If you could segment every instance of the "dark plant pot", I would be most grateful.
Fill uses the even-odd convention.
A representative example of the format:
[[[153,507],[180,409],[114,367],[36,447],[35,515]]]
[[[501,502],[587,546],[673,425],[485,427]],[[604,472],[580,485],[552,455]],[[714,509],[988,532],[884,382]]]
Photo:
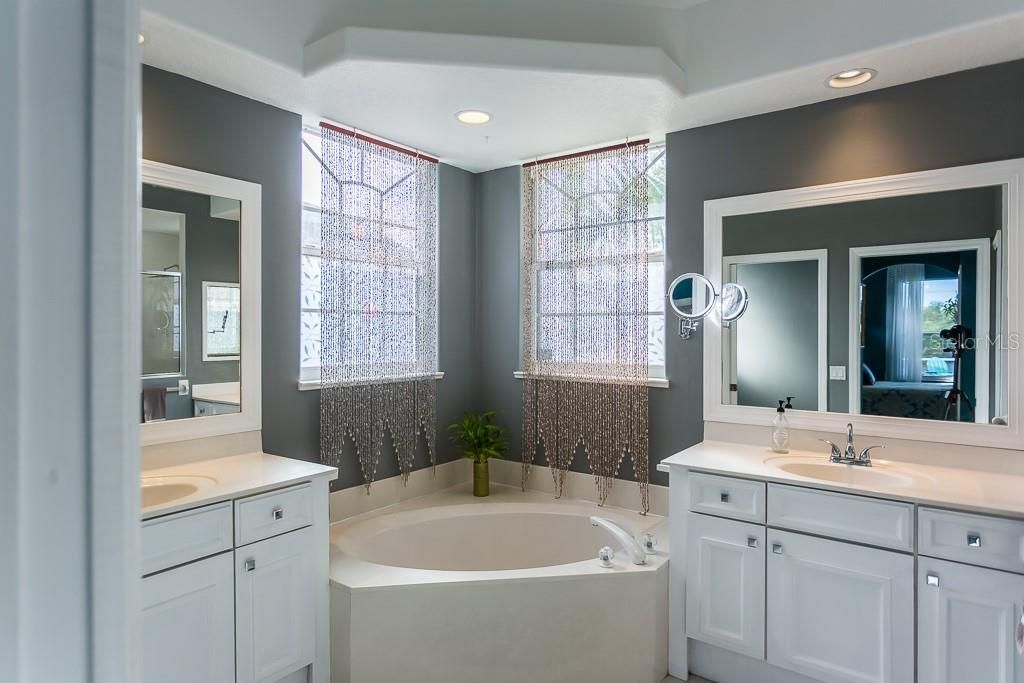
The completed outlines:
[[[473,495],[477,497],[485,497],[489,495],[489,465],[486,461],[482,463],[473,462]]]

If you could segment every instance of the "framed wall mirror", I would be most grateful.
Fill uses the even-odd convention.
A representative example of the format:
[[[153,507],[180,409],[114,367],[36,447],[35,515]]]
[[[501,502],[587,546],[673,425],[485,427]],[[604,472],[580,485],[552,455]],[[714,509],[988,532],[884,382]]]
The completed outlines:
[[[742,285],[750,296],[746,314],[731,326],[708,325],[704,343],[705,420],[768,425],[779,400],[793,397],[790,419],[795,428],[838,432],[855,415],[859,432],[899,438],[1024,449],[1019,388],[1024,382],[1018,354],[1024,297],[1018,272],[1024,261],[1021,195],[1024,160],[1014,160],[709,201],[705,203],[705,272],[716,288],[729,281]]]
[[[261,186],[252,183],[144,160],[142,164],[141,252],[142,360],[140,411],[142,445],[147,445],[255,430],[261,427],[260,264]]]

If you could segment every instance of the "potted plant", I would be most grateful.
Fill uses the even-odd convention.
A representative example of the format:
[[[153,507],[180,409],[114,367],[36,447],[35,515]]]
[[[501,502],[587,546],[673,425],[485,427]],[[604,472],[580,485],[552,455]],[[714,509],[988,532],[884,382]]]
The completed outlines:
[[[473,461],[473,496],[483,497],[489,495],[489,469],[488,462],[490,458],[502,458],[507,448],[507,442],[502,428],[493,422],[495,414],[492,410],[479,414],[465,412],[460,421],[449,426],[449,430],[453,432],[450,437],[461,451],[464,457]]]

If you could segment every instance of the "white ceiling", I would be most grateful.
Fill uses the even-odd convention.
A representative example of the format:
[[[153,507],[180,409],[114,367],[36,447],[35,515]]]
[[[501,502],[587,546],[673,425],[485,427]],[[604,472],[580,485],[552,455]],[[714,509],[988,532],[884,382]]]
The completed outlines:
[[[879,77],[855,93],[1024,56],[1024,0],[859,0],[855,4],[822,0],[384,0],[143,0],[144,62],[300,113],[311,121],[326,118],[418,148],[470,171],[487,170],[546,155],[781,109],[850,94],[825,88],[823,82],[834,71],[863,66],[878,69]],[[454,120],[455,111],[477,107],[493,113],[492,123],[468,128]]]

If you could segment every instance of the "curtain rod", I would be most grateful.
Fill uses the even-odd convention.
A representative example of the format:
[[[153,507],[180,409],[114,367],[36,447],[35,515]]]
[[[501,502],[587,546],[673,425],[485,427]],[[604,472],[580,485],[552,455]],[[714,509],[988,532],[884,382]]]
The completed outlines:
[[[321,121],[319,125],[322,128],[353,137],[356,139],[372,143],[385,148],[433,163],[439,163],[439,159],[412,149],[400,146],[375,137],[369,136],[354,130],[341,127],[336,125]]]
[[[632,141],[579,152],[561,155],[533,161],[522,164],[523,168],[581,157],[601,153],[642,145],[649,144],[650,139],[640,139]]]

